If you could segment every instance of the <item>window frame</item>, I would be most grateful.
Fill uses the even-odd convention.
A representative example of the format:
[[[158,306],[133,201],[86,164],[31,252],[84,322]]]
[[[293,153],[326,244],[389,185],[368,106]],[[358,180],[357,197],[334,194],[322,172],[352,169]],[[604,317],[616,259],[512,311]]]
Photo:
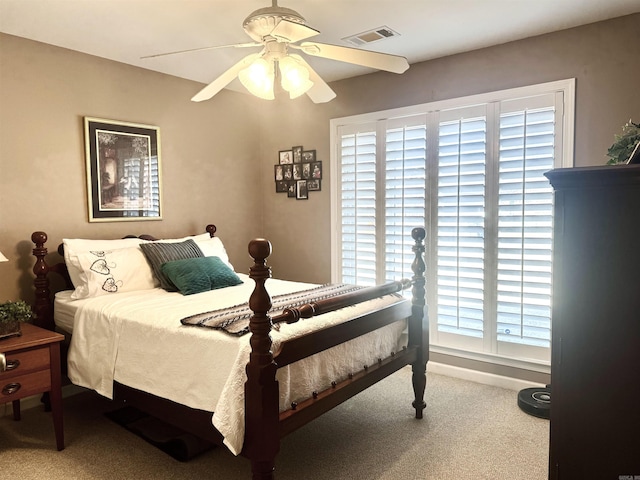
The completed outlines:
[[[402,122],[403,118],[424,116],[427,132],[427,158],[438,158],[438,114],[447,111],[486,105],[487,123],[491,122],[491,128],[499,131],[500,113],[498,109],[499,102],[511,101],[549,94],[555,95],[557,131],[561,132],[554,154],[560,156],[560,166],[564,168],[572,167],[574,162],[575,96],[575,78],[562,80],[445,100],[334,119],[330,119],[331,209],[331,275],[333,283],[341,281],[341,253],[340,204],[342,188],[339,165],[341,142],[341,136],[345,128],[354,131],[375,128],[377,138],[385,139],[387,125]],[[522,368],[527,368],[548,373],[549,361],[516,356],[510,351],[506,354],[496,354],[497,335],[484,335],[484,351],[467,350],[463,342],[458,345],[432,345],[432,351]],[[487,170],[497,168],[499,134],[487,139]],[[425,223],[429,233],[432,218],[437,218],[437,202],[430,201],[428,194],[425,200]],[[426,166],[426,191],[430,192],[430,184],[437,173],[437,162],[428,162]],[[385,141],[376,142],[377,162],[384,167],[385,151]],[[428,238],[426,258],[435,258],[436,244]],[[497,229],[497,210],[487,223],[487,228]],[[486,195],[497,195],[497,186],[488,183]],[[435,281],[435,269],[427,266],[428,281]],[[431,318],[431,340],[438,338]],[[427,294],[427,306],[436,300]],[[379,198],[376,204],[384,207],[384,198]],[[384,225],[376,225],[376,230],[384,232]],[[378,246],[376,250],[384,256],[384,249]],[[488,255],[497,256],[497,252],[491,251]],[[485,287],[496,289],[494,284]],[[383,173],[384,168],[377,169]],[[516,347],[516,353],[521,349]]]

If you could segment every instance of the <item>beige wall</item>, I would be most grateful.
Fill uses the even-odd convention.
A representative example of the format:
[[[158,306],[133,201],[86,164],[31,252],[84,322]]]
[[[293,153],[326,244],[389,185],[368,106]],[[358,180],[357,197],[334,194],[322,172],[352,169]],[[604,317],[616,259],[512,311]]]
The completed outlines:
[[[30,236],[35,229],[47,232],[49,250],[54,252],[63,237],[117,238],[128,233],[149,233],[163,238],[203,232],[208,223],[215,223],[235,265],[245,270],[251,263],[246,251],[248,239],[262,234],[260,163],[257,159],[259,123],[255,114],[264,104],[251,96],[225,91],[207,103],[196,104],[188,100],[201,88],[200,84],[0,33],[0,249],[11,261],[0,265],[0,300],[32,297],[32,264]],[[159,126],[161,134],[163,221],[89,223],[87,211],[83,122],[84,115]]]

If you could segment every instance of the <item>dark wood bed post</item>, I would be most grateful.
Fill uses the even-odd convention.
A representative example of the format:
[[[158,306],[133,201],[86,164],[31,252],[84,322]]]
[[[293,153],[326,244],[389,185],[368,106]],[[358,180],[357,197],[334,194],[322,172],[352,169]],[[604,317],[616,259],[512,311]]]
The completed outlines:
[[[271,254],[271,244],[265,239],[254,239],[249,244],[249,253],[254,260],[254,265],[250,269],[250,276],[255,282],[255,288],[249,300],[249,305],[253,313],[250,319],[251,336],[250,340],[251,350],[250,358],[246,368],[247,380],[245,384],[245,439],[242,454],[251,461],[253,480],[270,480],[274,479],[275,458],[280,448],[279,415],[279,396],[278,383],[275,378],[277,368],[274,362],[271,349],[272,343],[270,335],[271,320],[267,313],[272,307],[271,299],[265,287],[266,280],[271,277],[271,269],[266,264],[266,258]]]
[[[36,259],[33,271],[35,277],[34,281],[35,293],[35,301],[33,309],[36,316],[33,324],[49,330],[55,330],[55,325],[53,317],[53,309],[49,285],[48,274],[50,269],[45,260],[48,250],[44,245],[48,238],[46,232],[37,231],[32,234],[31,239],[35,246],[32,252]]]
[[[426,366],[429,355],[428,317],[425,306],[425,278],[424,274],[426,269],[423,257],[425,250],[423,242],[426,236],[425,228],[414,228],[411,233],[415,243],[412,249],[415,255],[412,265],[413,276],[412,297],[412,313],[409,323],[409,341],[418,345],[418,357],[412,365],[412,380],[415,397],[413,405],[416,411],[416,419],[423,419],[423,411],[426,406],[424,399],[424,394],[426,387]]]

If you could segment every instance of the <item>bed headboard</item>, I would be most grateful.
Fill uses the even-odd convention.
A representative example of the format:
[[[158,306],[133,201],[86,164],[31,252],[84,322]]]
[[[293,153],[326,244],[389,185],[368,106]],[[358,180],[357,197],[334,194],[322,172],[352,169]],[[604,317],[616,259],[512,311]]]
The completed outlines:
[[[62,290],[74,288],[69,275],[67,267],[64,263],[64,247],[62,243],[58,246],[57,251],[63,259],[63,261],[51,265],[47,264],[45,258],[48,253],[48,249],[45,245],[48,239],[47,233],[41,231],[36,231],[31,235],[31,239],[35,246],[32,252],[36,259],[33,269],[34,276],[35,302],[33,309],[36,315],[34,322],[38,326],[51,330],[55,330],[55,324],[53,316],[53,294],[56,293],[51,291],[49,274],[54,273],[60,276],[64,282],[64,287]],[[146,234],[136,235],[131,234],[122,238],[138,238],[150,241],[155,241],[159,239],[151,235]],[[210,237],[214,237],[217,230],[216,225],[208,224],[205,229]]]

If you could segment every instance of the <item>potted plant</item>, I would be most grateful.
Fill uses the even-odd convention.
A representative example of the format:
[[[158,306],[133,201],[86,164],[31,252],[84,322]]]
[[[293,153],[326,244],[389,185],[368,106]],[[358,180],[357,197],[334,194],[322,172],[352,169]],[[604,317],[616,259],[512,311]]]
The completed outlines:
[[[18,301],[8,301],[0,304],[0,339],[16,336],[21,334],[21,323],[30,321],[35,315],[30,306],[25,302],[20,300]]]
[[[628,161],[637,144],[640,143],[640,124],[633,123],[631,119],[622,127],[622,131],[621,135],[615,134],[615,141],[608,150],[607,155],[610,158],[607,164],[611,165],[624,164]]]

